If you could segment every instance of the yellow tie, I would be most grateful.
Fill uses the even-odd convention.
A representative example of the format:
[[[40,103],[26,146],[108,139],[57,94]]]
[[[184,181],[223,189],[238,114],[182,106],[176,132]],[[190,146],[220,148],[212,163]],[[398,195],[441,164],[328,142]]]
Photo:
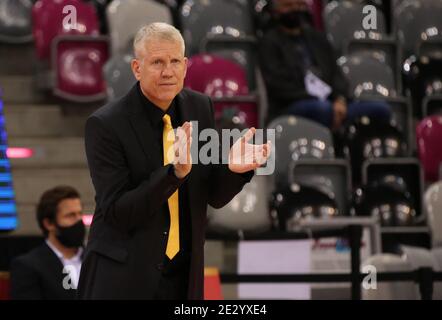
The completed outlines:
[[[168,204],[170,215],[170,225],[166,250],[166,254],[170,260],[178,253],[179,249],[179,210],[178,189],[168,198]],[[166,114],[163,118],[163,147],[164,165],[171,163],[174,159],[173,144],[175,139],[175,135],[173,129],[170,116]]]

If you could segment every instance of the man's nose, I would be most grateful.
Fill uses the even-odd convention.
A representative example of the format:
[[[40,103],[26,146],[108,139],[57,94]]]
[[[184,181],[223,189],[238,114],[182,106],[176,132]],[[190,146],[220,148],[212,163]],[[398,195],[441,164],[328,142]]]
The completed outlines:
[[[164,68],[162,72],[162,76],[165,77],[172,77],[173,75],[172,65],[171,63],[167,63]]]

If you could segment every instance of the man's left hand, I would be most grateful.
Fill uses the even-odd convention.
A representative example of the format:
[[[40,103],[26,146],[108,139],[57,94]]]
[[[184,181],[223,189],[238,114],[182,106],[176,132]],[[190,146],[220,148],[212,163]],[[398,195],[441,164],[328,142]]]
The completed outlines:
[[[247,142],[252,138],[256,131],[256,129],[252,127],[241,138],[236,141],[230,150],[229,155],[229,168],[232,172],[239,173],[243,173],[248,171],[253,170],[259,167],[265,163],[270,155],[271,147],[271,143],[269,140],[266,144],[254,145]]]

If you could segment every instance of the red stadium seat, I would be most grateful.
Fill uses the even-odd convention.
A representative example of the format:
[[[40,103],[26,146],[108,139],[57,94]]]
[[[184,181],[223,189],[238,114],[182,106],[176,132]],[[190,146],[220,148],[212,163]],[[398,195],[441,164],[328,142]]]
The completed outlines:
[[[257,105],[249,95],[249,89],[247,83],[247,78],[245,70],[240,66],[229,60],[211,55],[203,54],[193,56],[189,61],[185,84],[186,87],[206,94],[214,98],[215,102],[215,118],[220,117],[223,111],[229,108],[236,109],[244,116],[246,126],[257,126],[258,120]]]
[[[416,134],[419,157],[422,163],[424,170],[426,181],[437,181],[439,174],[439,166],[442,162],[442,150],[440,146],[442,145],[442,116],[436,116],[438,115],[424,118],[417,127]]]
[[[59,35],[99,35],[99,25],[95,8],[92,4],[87,4],[80,0],[38,0],[35,4],[32,11],[33,27],[33,31],[38,59],[47,60],[50,56],[51,44],[54,38]],[[72,5],[76,11],[76,25],[71,24],[74,20],[69,19],[69,10],[63,12],[64,8],[70,9]]]
[[[50,80],[45,87],[43,83],[39,86],[50,88],[56,96],[77,102],[88,102],[105,99],[106,94],[106,87],[102,73],[102,69],[109,56],[108,49],[108,39],[99,35],[99,25],[96,10],[93,4],[77,0],[38,0],[33,7],[33,30],[37,55],[44,65],[49,61],[51,71]],[[53,81],[52,75],[56,76]]]
[[[104,99],[106,96],[106,84],[102,70],[109,56],[108,42],[106,38],[100,37],[88,38],[90,39],[77,38],[68,36],[59,38],[54,42],[53,65],[55,73],[55,81],[54,94],[66,99],[79,102],[86,102]]]

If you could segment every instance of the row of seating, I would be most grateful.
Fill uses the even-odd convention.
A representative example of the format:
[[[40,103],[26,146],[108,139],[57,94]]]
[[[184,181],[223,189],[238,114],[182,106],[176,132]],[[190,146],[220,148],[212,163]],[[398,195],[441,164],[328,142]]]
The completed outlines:
[[[119,64],[129,52],[131,40],[139,27],[143,24],[155,21],[173,22],[173,17],[169,7],[156,1],[142,0],[117,0],[101,3],[108,26],[111,42],[106,45],[106,38],[99,38],[100,24],[96,7],[80,0],[66,0],[60,1],[38,0],[33,7],[33,31],[37,54],[40,59],[50,64],[54,75],[49,86],[57,88],[56,94],[61,95],[67,90],[65,98],[84,100],[102,99],[105,94],[105,82],[100,71],[109,57],[115,57],[113,64]],[[362,3],[343,1],[332,1],[324,8],[324,19],[329,38],[337,47],[341,47],[340,43],[348,43],[342,51],[346,57],[339,62],[352,81],[352,91],[355,97],[372,93],[383,96],[403,95],[401,78],[402,58],[397,57],[398,47],[394,40],[383,36],[361,36]],[[179,8],[180,21],[176,22],[182,30],[187,44],[187,55],[192,55],[202,52],[211,52],[233,60],[245,67],[250,88],[255,89],[255,66],[253,49],[256,44],[256,33],[249,3],[235,0],[211,1],[199,1],[184,1]],[[403,1],[397,11],[398,19],[406,20],[398,25],[410,27],[413,32],[402,32],[404,35],[430,33],[425,39],[428,43],[438,33],[440,21],[412,19],[408,17],[419,17],[428,12],[438,12],[441,6],[432,0],[423,2],[416,1]],[[90,75],[86,78],[94,78],[86,88],[75,88],[78,72],[74,72],[72,76],[65,74],[73,70],[80,70]],[[22,12],[30,9],[29,1],[6,1],[9,11]],[[70,11],[62,12],[67,5],[76,7],[77,21],[76,27],[66,18]],[[262,15],[267,2],[255,1],[251,11]],[[378,9],[379,16],[377,34],[385,34],[382,12]],[[65,35],[75,36],[78,49],[66,43],[75,40]],[[97,50],[97,46],[99,50],[92,55],[96,59],[88,58],[87,50]],[[59,52],[60,42],[65,43],[63,48],[71,53]],[[420,97],[422,89],[416,88],[414,96]],[[65,70],[63,66],[66,62],[75,67]],[[406,14],[398,14],[408,8],[415,8]],[[440,52],[440,43],[436,43],[436,51]],[[432,91],[438,91],[437,80]],[[423,83],[418,78],[417,83]]]
[[[198,52],[198,41],[209,32],[230,35],[236,37],[242,34],[249,35],[256,34],[256,29],[266,29],[271,22],[268,0],[240,1],[236,0],[210,1],[156,1],[130,0],[124,1],[94,0],[89,2],[95,6],[101,19],[107,19],[105,24],[110,26],[109,31],[116,44],[115,48],[125,48],[124,38],[133,31],[133,25],[137,24],[138,18],[164,20],[172,21],[174,14],[179,16],[182,24],[192,29],[192,25],[202,26],[195,29],[196,33],[187,36],[192,44],[197,48],[193,53]],[[321,30],[323,24],[337,50],[343,52],[351,41],[357,39],[378,39],[385,38],[388,34],[388,29],[385,14],[380,7],[376,7],[376,29],[368,31],[362,27],[360,22],[365,18],[368,12],[362,9],[368,4],[373,4],[373,1],[331,1],[323,7],[323,1],[308,1],[314,18],[313,22],[315,27]],[[397,35],[403,46],[405,57],[416,52],[418,43],[432,37],[440,35],[441,26],[440,17],[442,7],[440,2],[436,0],[412,0],[400,1],[396,0],[392,7],[392,16],[393,34]],[[0,18],[0,33],[2,41],[17,42],[29,41],[31,37],[30,13],[34,0],[4,0],[2,4],[2,10],[7,13]],[[125,28],[118,28],[123,22]],[[63,1],[66,6],[69,1]],[[228,24],[229,28],[222,28]],[[106,27],[101,29],[108,31]],[[168,10],[163,9],[166,5]],[[212,28],[217,26],[221,28]]]

